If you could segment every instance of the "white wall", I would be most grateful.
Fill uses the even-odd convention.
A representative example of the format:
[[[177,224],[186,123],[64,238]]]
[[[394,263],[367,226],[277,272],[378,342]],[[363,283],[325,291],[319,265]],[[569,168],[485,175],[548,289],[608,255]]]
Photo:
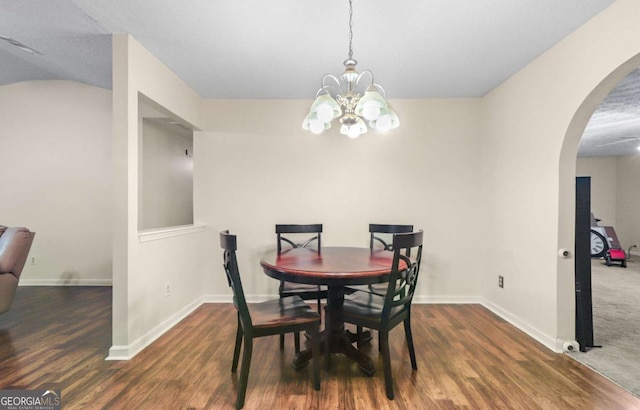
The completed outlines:
[[[58,285],[102,285],[111,283],[112,194],[113,190],[111,142],[111,91],[79,83],[66,81],[32,81],[0,86],[0,216],[0,224],[12,226],[25,226],[37,233],[30,254],[36,257],[37,265],[26,264],[19,284]]]
[[[479,99],[455,100],[395,100],[391,102],[402,122],[401,127],[387,134],[370,132],[353,141],[337,133],[337,127],[319,136],[302,130],[301,123],[312,101],[205,101],[204,132],[195,135],[195,214],[208,225],[207,285],[205,291],[215,299],[230,294],[220,263],[218,232],[226,228],[239,237],[239,262],[247,294],[254,298],[277,294],[277,283],[263,273],[259,265],[260,256],[275,246],[274,224],[279,223],[324,223],[323,246],[339,245],[368,246],[368,223],[409,223],[425,231],[424,263],[419,284],[417,301],[478,301],[480,273],[477,267],[483,257],[481,245],[489,237],[478,229],[484,210],[480,196],[479,153]]]
[[[577,158],[577,176],[591,176],[591,196],[592,210],[598,218],[602,219],[600,226],[614,226],[621,246],[626,250],[632,245],[640,243],[640,214],[638,210],[640,206],[640,154],[623,156],[611,157]],[[638,253],[640,249],[635,249],[631,252]]]
[[[575,338],[574,259],[560,259],[557,254],[559,248],[574,249],[575,187],[576,156],[579,139],[589,118],[598,104],[621,79],[638,65],[640,27],[637,23],[640,12],[640,2],[632,0],[619,0],[486,96],[483,101],[483,178],[484,184],[483,197],[488,199],[488,223],[500,240],[489,247],[485,273],[487,286],[483,294],[495,309],[549,347],[560,350],[562,341]],[[497,274],[506,274],[504,290],[494,286]]]
[[[164,124],[148,119],[142,119],[142,146],[142,164],[140,185],[141,199],[139,219],[140,229],[148,229],[193,224],[193,140],[191,135],[185,135],[185,132],[177,132]]]
[[[640,154],[618,157],[617,164],[617,216],[615,229],[622,246],[627,250],[631,246],[635,244],[640,246]],[[640,248],[635,248],[632,252],[636,253],[640,252]]]
[[[577,158],[576,169],[576,176],[587,176],[591,177],[591,211],[597,219],[601,219],[600,226],[617,226],[618,222],[616,215],[617,193],[617,172],[618,166],[616,157],[586,157],[584,158]],[[636,175],[640,176],[640,172]]]
[[[138,107],[141,94],[158,107],[172,113],[172,119],[182,122],[185,126],[199,128],[201,120],[201,100],[197,94],[131,37],[124,34],[115,34],[113,39],[113,136],[115,199],[114,207],[113,264],[113,336],[109,359],[129,359],[201,303],[202,288],[201,253],[202,235],[198,230],[166,231],[153,237],[141,236],[138,230],[139,162]],[[166,284],[170,284],[171,294],[165,297]]]

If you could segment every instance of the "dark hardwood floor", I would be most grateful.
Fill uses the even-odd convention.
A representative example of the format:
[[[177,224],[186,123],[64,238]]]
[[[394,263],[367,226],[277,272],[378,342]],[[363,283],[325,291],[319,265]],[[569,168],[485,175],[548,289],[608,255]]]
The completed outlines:
[[[329,372],[323,372],[321,390],[317,393],[311,386],[309,367],[296,373],[290,366],[293,355],[293,339],[288,335],[285,351],[280,351],[278,337],[255,340],[245,409],[640,409],[640,400],[588,368],[561,354],[555,354],[479,305],[414,305],[412,321],[419,371],[412,372],[401,325],[390,334],[396,397],[394,401],[387,400],[376,340],[367,348],[378,369],[373,377],[367,377],[341,355],[334,358]],[[235,312],[231,304],[205,304],[130,361],[105,361],[111,342],[111,289],[107,287],[20,287],[11,310],[0,316],[0,389],[61,389],[63,409],[232,409],[235,403],[237,375],[230,373],[235,327]]]

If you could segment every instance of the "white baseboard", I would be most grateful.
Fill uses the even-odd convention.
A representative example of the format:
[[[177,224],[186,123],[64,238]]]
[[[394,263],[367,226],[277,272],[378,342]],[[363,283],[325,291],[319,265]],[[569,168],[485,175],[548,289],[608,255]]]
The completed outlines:
[[[505,310],[499,306],[492,303],[481,297],[482,301],[481,304],[488,309],[528,335],[551,350],[557,353],[563,353],[563,345],[566,341],[561,340],[551,337],[535,328],[518,317]]]
[[[109,355],[104,359],[109,361],[128,360],[134,357],[130,355],[130,351],[129,346],[125,345],[113,345],[109,350]]]
[[[233,295],[206,295],[202,297],[203,303],[233,303]],[[258,303],[266,301],[277,297],[277,295],[247,295],[246,298],[247,303]]]
[[[104,360],[129,360],[148,346],[190,314],[203,304],[203,298],[201,297],[196,300],[179,311],[146,333],[129,345],[113,345],[109,350],[109,356]]]
[[[120,360],[129,360],[186,317],[194,311],[204,303],[232,303],[233,299],[232,295],[205,295],[199,298],[148,332],[130,345],[113,345],[109,350],[109,355],[105,360],[113,361]],[[255,303],[264,301],[273,298],[273,296],[267,295],[255,295],[247,297],[248,303]]]
[[[483,299],[479,297],[463,296],[415,296],[413,302],[417,304],[482,304]],[[203,303],[232,303],[233,299],[231,295],[205,295],[203,298]],[[277,297],[277,295],[247,295],[247,303],[259,303]]]
[[[232,303],[234,298],[230,295],[205,295],[203,298],[203,303]]]
[[[21,279],[18,286],[112,286],[112,279],[81,279],[71,279],[73,280],[65,279]]]
[[[567,341],[553,338],[545,334],[509,312],[479,296],[462,296],[458,297],[448,296],[414,296],[414,303],[423,304],[479,304],[486,308],[525,333],[551,350],[557,353],[563,352],[564,345]]]
[[[412,303],[419,304],[482,304],[482,299],[476,296],[421,296],[415,295]]]
[[[419,304],[478,304],[483,306],[545,346],[556,353],[562,353],[564,344],[568,341],[553,338],[545,334],[509,312],[479,296],[416,296],[413,302]],[[232,296],[228,294],[222,295],[212,294],[202,296],[148,332],[130,345],[113,345],[109,350],[109,356],[104,360],[129,360],[194,311],[204,303],[233,303]],[[273,295],[253,295],[247,297],[247,302],[252,303],[261,302],[273,298]]]

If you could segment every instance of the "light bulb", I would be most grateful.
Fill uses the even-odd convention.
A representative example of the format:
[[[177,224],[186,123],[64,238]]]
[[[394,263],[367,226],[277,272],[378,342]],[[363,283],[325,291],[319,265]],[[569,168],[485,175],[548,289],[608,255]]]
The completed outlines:
[[[380,131],[387,131],[391,129],[392,124],[392,120],[390,115],[386,114],[379,117],[376,122],[376,129]]]
[[[319,134],[323,132],[325,128],[325,123],[322,121],[318,119],[311,119],[309,123],[309,129],[312,133],[316,134]]]
[[[324,103],[319,105],[316,112],[317,116],[318,119],[325,123],[330,121],[333,119],[334,113],[333,108],[328,104],[324,104]]]
[[[356,126],[349,126],[347,130],[347,136],[350,138],[354,139],[360,136],[360,132]]]
[[[374,101],[370,101],[363,104],[363,108],[362,113],[365,119],[369,120],[367,121],[372,121],[377,119],[380,115],[381,110],[379,104]]]
[[[640,146],[639,147],[638,145],[637,150],[640,151]]]

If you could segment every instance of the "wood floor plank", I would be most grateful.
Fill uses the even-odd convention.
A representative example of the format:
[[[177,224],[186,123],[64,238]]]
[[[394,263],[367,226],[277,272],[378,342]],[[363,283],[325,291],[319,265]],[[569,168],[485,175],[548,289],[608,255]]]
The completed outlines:
[[[554,353],[480,305],[414,305],[412,319],[418,370],[411,369],[404,333],[400,327],[390,333],[390,346],[396,398],[390,402],[385,396],[381,357],[378,353],[377,334],[363,350],[373,359],[378,371],[371,377],[364,376],[354,363],[340,355],[333,357],[329,373],[323,371],[321,391],[312,390],[310,366],[297,372],[290,367],[293,356],[292,338],[288,336],[285,351],[280,351],[278,337],[255,339],[245,408],[265,410],[286,409],[542,409],[640,409],[640,399],[565,355]],[[61,389],[64,409],[233,409],[239,375],[230,372],[237,314],[231,304],[204,304],[130,361],[117,362],[105,361],[111,342],[111,289],[106,287],[19,287],[12,310],[0,316],[0,389]]]

